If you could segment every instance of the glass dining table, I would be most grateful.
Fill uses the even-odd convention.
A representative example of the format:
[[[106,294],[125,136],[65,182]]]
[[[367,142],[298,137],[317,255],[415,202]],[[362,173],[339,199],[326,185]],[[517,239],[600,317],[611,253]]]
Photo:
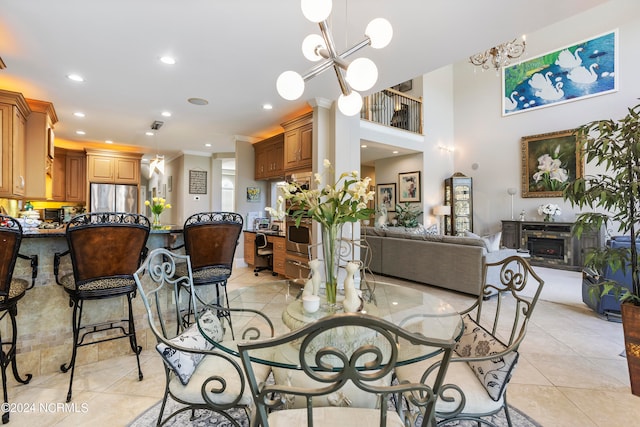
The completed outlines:
[[[237,342],[245,340],[267,338],[284,334],[324,317],[343,312],[342,308],[331,309],[322,303],[320,309],[313,313],[305,312],[302,303],[302,285],[289,280],[276,280],[230,290],[228,294],[229,306],[233,310],[231,327],[226,323],[224,336],[220,341],[207,336],[205,331],[200,327],[201,333],[217,348],[229,354],[238,356]],[[448,340],[457,340],[462,333],[463,323],[460,314],[449,304],[428,292],[428,287],[423,291],[409,287],[377,281],[373,293],[365,289],[362,293],[364,303],[361,313],[382,318],[411,332],[421,334],[429,338]],[[439,353],[439,349],[400,342],[400,347],[398,365],[413,363],[435,356]],[[279,357],[255,355],[251,360],[273,366],[284,366],[291,368],[294,359],[289,360]],[[329,337],[327,344],[338,345],[342,342],[348,344],[361,344],[369,338],[347,332],[338,339]],[[338,303],[341,298],[339,290]]]

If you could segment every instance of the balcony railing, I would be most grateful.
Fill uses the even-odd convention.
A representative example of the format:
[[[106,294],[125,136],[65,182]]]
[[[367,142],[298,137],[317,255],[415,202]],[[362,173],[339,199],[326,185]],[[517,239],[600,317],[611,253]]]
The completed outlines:
[[[422,134],[422,102],[421,98],[416,98],[393,89],[386,89],[382,91],[372,94],[364,98],[363,106],[361,112],[361,119],[367,120],[384,125],[401,129],[420,134]]]

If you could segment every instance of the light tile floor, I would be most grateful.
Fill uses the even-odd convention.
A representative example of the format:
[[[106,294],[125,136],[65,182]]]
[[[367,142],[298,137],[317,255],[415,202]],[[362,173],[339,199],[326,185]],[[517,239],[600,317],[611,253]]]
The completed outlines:
[[[640,418],[640,397],[633,396],[630,392],[626,361],[620,354],[624,349],[621,324],[609,322],[600,318],[581,302],[580,273],[542,268],[535,268],[546,282],[521,351],[520,363],[508,390],[509,402],[545,426],[599,427],[630,426],[638,425]],[[144,381],[138,381],[135,360],[131,355],[76,368],[72,405],[64,405],[69,374],[57,373],[33,378],[29,385],[16,385],[10,375],[9,398],[17,412],[11,414],[10,425],[19,426],[33,425],[44,426],[125,426],[161,398],[164,385],[164,376],[160,359],[156,352],[146,350],[141,356]],[[473,298],[423,285],[385,278],[381,280],[399,283],[434,293],[460,310],[472,304]],[[237,268],[229,284],[230,288],[255,285],[272,278],[267,272],[256,278],[249,268]]]

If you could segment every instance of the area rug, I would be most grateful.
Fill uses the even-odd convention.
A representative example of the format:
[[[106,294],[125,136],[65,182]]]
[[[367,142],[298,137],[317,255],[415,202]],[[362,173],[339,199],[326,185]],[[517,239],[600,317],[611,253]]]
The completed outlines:
[[[177,427],[189,426],[198,427],[228,427],[233,426],[227,419],[220,415],[209,411],[197,410],[195,419],[191,420],[191,411],[185,411],[172,419],[164,426]],[[158,402],[135,419],[128,427],[146,427],[155,426],[160,408],[161,402]],[[543,427],[516,408],[510,406],[510,413],[513,427]],[[235,419],[244,427],[248,427],[249,423],[243,410],[234,410],[230,412]],[[498,427],[508,426],[502,411],[491,417],[491,421]],[[165,409],[165,414],[170,414],[181,405],[169,400]],[[474,427],[478,425],[474,422],[466,421],[461,421],[456,424],[449,424],[450,426],[469,427]]]

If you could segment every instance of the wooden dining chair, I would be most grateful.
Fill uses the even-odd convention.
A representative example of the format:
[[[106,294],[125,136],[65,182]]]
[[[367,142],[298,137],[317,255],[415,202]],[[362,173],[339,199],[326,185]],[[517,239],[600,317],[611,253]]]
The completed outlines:
[[[473,420],[480,424],[496,427],[488,417],[500,411],[504,411],[508,425],[512,426],[507,403],[506,390],[519,358],[519,348],[526,335],[527,327],[542,290],[544,283],[525,258],[517,256],[510,256],[500,261],[484,265],[485,284],[482,292],[472,306],[462,312],[464,327],[463,333],[456,345],[442,391],[435,408],[438,425],[452,425],[461,420]],[[429,360],[396,368],[397,381],[425,381],[430,375],[426,370]],[[487,271],[490,267],[499,269],[498,282],[487,281]]]
[[[240,427],[240,422],[231,415],[230,409],[241,408],[251,419],[252,398],[238,357],[215,348],[214,342],[222,342],[226,347],[234,348],[235,344],[230,339],[229,333],[219,319],[217,311],[223,311],[226,318],[235,313],[253,318],[246,329],[237,331],[243,339],[258,339],[262,336],[272,337],[274,333],[273,323],[259,311],[247,309],[235,310],[213,305],[201,305],[195,295],[190,256],[178,254],[163,248],[157,248],[150,252],[142,265],[133,275],[145,309],[145,316],[156,339],[156,349],[162,358],[165,370],[165,386],[157,425],[163,425],[182,412],[192,411],[192,418],[196,409],[213,411],[221,415],[232,425]],[[175,302],[182,287],[190,288],[191,307],[195,310],[196,323],[187,326],[182,322],[180,308]],[[255,367],[258,380],[265,382],[271,370],[268,365],[262,364]],[[165,417],[164,413],[169,397],[180,404],[174,412]]]
[[[264,427],[315,426],[382,426],[405,427],[405,422],[389,403],[391,397],[399,393],[406,393],[413,404],[423,408],[425,414],[421,426],[432,426],[434,406],[455,344],[454,340],[431,339],[421,334],[414,334],[381,318],[359,313],[340,313],[319,319],[285,335],[267,340],[238,343],[238,348],[256,406],[257,422]],[[390,383],[391,375],[399,361],[400,346],[423,345],[438,349],[441,354],[441,362],[434,370],[436,379],[431,386],[421,382]],[[278,369],[291,371],[273,383],[261,382],[255,361],[266,349],[274,353],[274,360],[279,360]],[[350,386],[367,395],[375,403],[370,407],[354,406],[344,391]],[[293,377],[305,376],[303,381]],[[287,363],[281,358],[287,356]],[[329,405],[321,403],[326,399]]]

